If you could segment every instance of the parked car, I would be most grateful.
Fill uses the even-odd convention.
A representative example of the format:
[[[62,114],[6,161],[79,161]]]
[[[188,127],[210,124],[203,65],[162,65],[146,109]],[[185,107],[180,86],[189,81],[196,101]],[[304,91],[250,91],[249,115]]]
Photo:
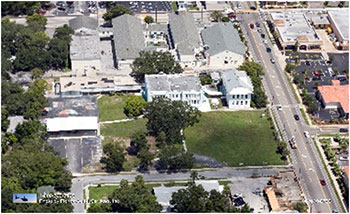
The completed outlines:
[[[348,161],[350,159],[346,156],[342,157],[340,157],[339,160],[342,161]]]
[[[280,105],[275,106],[277,107],[277,110],[281,111],[282,110],[282,106]]]
[[[292,137],[289,141],[290,144],[292,149],[297,149],[296,141],[294,136],[292,136]]]
[[[272,64],[275,64],[275,60],[271,58],[270,60]]]
[[[340,132],[348,133],[349,132],[347,128],[340,128],[339,131]]]
[[[304,131],[304,135],[307,139],[308,137],[309,139],[310,135],[308,131]]]
[[[295,120],[299,121],[298,120],[300,119],[298,115],[296,113],[294,116]]]
[[[320,179],[320,182],[322,186],[326,186],[327,184],[325,180],[324,179]]]
[[[309,66],[310,66],[310,61],[306,61],[306,65]]]
[[[250,24],[250,28],[253,29],[254,29],[254,24]]]
[[[251,6],[250,9],[252,10],[256,10],[256,7],[255,6]]]
[[[265,39],[263,38],[265,38],[265,34],[262,33],[261,36],[261,38]]]
[[[260,23],[258,22],[256,22],[256,27],[260,28],[258,27],[260,27]]]
[[[269,47],[267,47],[266,50],[269,54],[271,52],[271,48]]]

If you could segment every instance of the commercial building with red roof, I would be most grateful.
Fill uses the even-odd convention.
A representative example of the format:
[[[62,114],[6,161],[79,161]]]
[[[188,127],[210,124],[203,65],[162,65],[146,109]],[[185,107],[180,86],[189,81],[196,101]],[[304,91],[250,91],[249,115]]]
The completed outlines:
[[[318,92],[320,96],[322,104],[325,109],[338,109],[339,112],[341,116],[345,117],[347,120],[349,117],[349,85],[340,85],[340,81],[338,80],[332,80],[332,85],[327,85],[319,86],[318,88]]]

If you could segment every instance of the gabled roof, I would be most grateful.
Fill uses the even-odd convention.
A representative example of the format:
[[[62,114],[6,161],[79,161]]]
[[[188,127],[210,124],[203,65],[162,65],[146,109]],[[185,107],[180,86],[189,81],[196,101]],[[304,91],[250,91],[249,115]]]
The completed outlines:
[[[76,30],[82,28],[86,28],[94,30],[97,30],[98,25],[98,21],[96,19],[92,18],[82,15],[83,16],[79,16],[73,19],[69,20],[69,26],[74,30]]]
[[[222,76],[223,84],[228,94],[236,94],[235,90],[239,90],[240,92],[249,93],[253,93],[253,86],[251,81],[245,71],[238,71],[234,69],[233,69],[222,72]]]
[[[117,57],[117,59],[134,59],[138,57],[141,50],[145,50],[145,41],[143,31],[143,27],[139,18],[126,14],[115,18],[112,21],[114,36],[114,40]]]
[[[70,49],[70,58],[73,60],[90,60],[99,59],[101,58],[100,49],[100,39],[98,34],[97,33],[93,35],[84,35],[80,36],[76,34],[72,36],[72,39]]]
[[[186,189],[187,187],[178,186],[168,187],[160,186],[162,187],[155,187],[153,188],[155,196],[156,196],[158,203],[159,203],[163,206],[169,206],[170,204],[170,200],[172,199],[172,195],[175,191],[176,192],[181,189]]]
[[[183,12],[181,12],[177,14],[173,13],[169,13],[169,23],[171,32],[175,45],[179,45],[181,43],[185,43],[189,46],[193,46],[190,48],[199,48],[201,44],[199,33],[195,24],[193,17],[191,13]],[[181,49],[185,46],[183,45],[181,46],[177,48]],[[180,53],[182,53],[182,50],[179,50]]]
[[[238,32],[233,26],[231,23],[217,23],[212,26],[205,29],[201,32],[204,44],[209,46],[208,52],[211,56],[215,55],[224,51],[231,51],[240,55],[244,55],[245,53],[245,46],[241,41]]]

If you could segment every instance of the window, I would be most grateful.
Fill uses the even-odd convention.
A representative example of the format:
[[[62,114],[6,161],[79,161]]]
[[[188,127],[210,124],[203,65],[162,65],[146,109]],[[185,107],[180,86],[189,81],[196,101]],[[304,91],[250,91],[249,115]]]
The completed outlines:
[[[243,101],[241,101],[241,105],[243,105]]]
[[[228,64],[228,61],[226,60],[224,60],[224,64]]]
[[[248,99],[248,95],[245,95],[245,98]]]
[[[233,95],[232,98],[235,99],[235,95]]]
[[[238,102],[237,100],[236,105],[239,105],[239,101]]]
[[[248,101],[245,101],[245,105],[248,105]]]

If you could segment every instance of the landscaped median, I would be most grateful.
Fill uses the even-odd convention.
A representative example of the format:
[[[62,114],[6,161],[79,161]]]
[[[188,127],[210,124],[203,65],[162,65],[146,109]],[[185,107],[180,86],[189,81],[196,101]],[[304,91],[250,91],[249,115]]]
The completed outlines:
[[[271,129],[271,125],[266,116],[262,117],[265,112],[261,110],[255,110],[257,111],[212,112],[202,113],[198,123],[193,126],[186,129],[185,134],[188,151],[198,154],[214,158],[218,161],[225,163],[229,166],[248,166],[271,165],[279,165],[286,164],[286,162],[282,160],[280,155],[276,153],[277,149],[277,142],[273,133],[274,129]]]

